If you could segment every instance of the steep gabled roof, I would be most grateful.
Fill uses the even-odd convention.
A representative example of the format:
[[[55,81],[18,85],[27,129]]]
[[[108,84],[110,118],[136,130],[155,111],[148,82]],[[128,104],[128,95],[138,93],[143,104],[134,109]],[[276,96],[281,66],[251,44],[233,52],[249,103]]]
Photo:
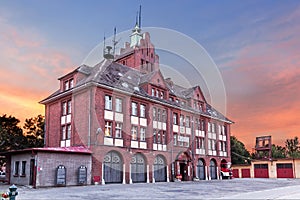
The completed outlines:
[[[193,112],[197,112],[201,114],[222,120],[233,123],[210,105],[206,103],[207,110],[203,111],[196,110],[186,104],[184,105],[169,100],[151,96],[141,87],[142,84],[149,83],[153,82],[154,77],[158,74],[160,76],[165,87],[169,90],[170,94],[177,96],[182,99],[188,100],[189,98],[193,98],[198,89],[200,91],[201,95],[203,95],[201,90],[199,86],[189,88],[185,88],[181,86],[174,84],[170,81],[165,80],[160,71],[154,71],[148,74],[144,74],[137,70],[133,68],[114,62],[105,59],[93,67],[83,65],[76,69],[77,71],[82,73],[85,75],[80,80],[76,82],[75,88],[87,83],[94,83],[113,88],[126,92],[133,94],[137,94],[155,100],[160,101],[179,108],[189,110]],[[51,95],[45,100],[53,98],[65,92],[59,90]]]

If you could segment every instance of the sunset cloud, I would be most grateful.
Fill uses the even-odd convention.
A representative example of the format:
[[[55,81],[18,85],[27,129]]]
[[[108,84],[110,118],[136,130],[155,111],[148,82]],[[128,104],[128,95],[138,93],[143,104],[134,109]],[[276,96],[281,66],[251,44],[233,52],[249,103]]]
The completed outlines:
[[[37,103],[58,88],[58,84],[57,78],[70,71],[76,66],[68,55],[61,52],[55,49],[47,47],[47,41],[33,29],[28,29],[24,30],[9,24],[7,20],[0,16],[0,61],[0,72],[1,76],[0,83],[0,114],[5,114],[12,115],[23,121],[27,118],[33,117],[39,114],[44,114],[44,110],[43,106]]]
[[[299,136],[300,125],[299,121],[300,115],[300,92],[299,88],[300,82],[300,40],[298,34],[300,30],[300,22],[294,18],[300,18],[299,7],[294,12],[269,23],[269,28],[277,26],[276,31],[265,29],[265,34],[269,36],[258,43],[253,40],[253,43],[241,48],[235,56],[235,58],[224,64],[222,72],[225,82],[228,95],[228,110],[230,117],[237,123],[232,126],[232,133],[242,140],[250,150],[255,145],[255,136],[268,135],[272,135],[273,139],[273,143],[284,145],[284,141],[297,135]],[[282,23],[288,23],[288,29],[283,29],[277,27],[287,25]]]

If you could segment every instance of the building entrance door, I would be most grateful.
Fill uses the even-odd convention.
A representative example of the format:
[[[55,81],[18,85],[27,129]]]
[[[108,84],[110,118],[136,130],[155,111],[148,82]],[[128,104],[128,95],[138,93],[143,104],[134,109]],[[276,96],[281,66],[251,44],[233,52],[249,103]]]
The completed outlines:
[[[35,165],[35,161],[36,160],[32,159],[30,161],[30,168],[29,181],[29,185],[34,186],[35,185],[34,182],[35,182],[34,179],[34,173]]]
[[[191,160],[188,154],[184,152],[182,152],[177,156],[176,165],[176,178],[180,179],[182,181],[188,181],[192,180]]]

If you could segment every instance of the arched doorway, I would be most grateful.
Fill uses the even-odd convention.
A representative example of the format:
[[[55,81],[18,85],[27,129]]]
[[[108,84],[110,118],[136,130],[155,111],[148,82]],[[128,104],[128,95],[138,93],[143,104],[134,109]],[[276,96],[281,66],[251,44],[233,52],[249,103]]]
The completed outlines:
[[[205,161],[203,159],[199,159],[197,165],[197,177],[201,180],[205,180]]]
[[[103,178],[106,184],[107,183],[122,183],[123,177],[123,169],[122,171],[123,166],[123,162],[121,157],[118,152],[113,151],[111,151],[107,153],[104,158],[104,163],[103,168],[104,166],[103,173]]]
[[[134,155],[131,160],[131,178],[133,183],[146,182],[146,165],[144,157],[141,153],[138,153]]]
[[[154,176],[155,182],[165,182],[167,179],[167,169],[165,159],[162,155],[158,155],[155,157],[154,164]]]
[[[178,154],[177,158],[175,162],[176,172],[176,178],[181,180],[182,181],[188,181],[192,180],[192,166],[191,159],[188,153],[184,152]]]
[[[213,179],[217,179],[217,168],[216,161],[213,159],[211,159],[210,162],[210,168],[209,166],[210,170],[210,177],[213,181]]]

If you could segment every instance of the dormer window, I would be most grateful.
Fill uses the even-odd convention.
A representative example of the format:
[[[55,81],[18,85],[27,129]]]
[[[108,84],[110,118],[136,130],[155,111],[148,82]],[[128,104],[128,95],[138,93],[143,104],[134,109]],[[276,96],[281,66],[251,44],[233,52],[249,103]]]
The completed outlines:
[[[72,79],[70,79],[69,83],[69,87],[70,89],[74,87],[74,80]]]
[[[163,99],[164,99],[164,92],[162,90],[160,93],[160,98]]]
[[[155,96],[155,91],[152,87],[151,94],[153,96]]]
[[[64,91],[68,90],[74,87],[74,80],[73,79],[69,79],[69,80],[64,81]]]
[[[65,91],[69,89],[69,81],[65,81],[64,85],[64,89]]]

